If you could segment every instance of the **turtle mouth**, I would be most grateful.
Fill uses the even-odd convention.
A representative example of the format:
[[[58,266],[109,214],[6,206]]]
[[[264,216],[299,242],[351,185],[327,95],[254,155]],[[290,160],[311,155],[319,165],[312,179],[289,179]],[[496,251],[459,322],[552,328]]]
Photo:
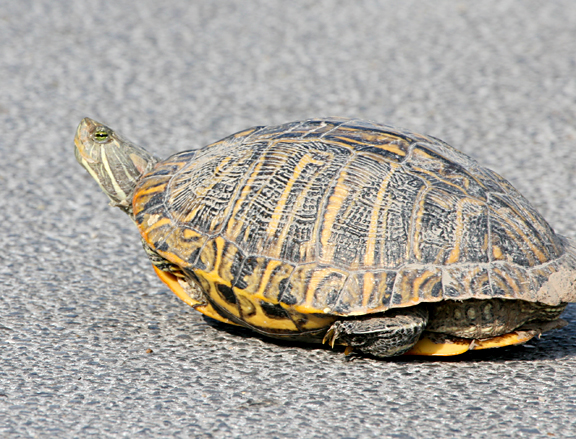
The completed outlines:
[[[93,164],[97,163],[97,160],[93,158],[89,152],[94,149],[89,147],[91,142],[90,137],[96,126],[96,122],[88,118],[84,118],[79,125],[77,129],[76,134],[74,139],[76,156],[77,160],[82,164],[83,161]]]
[[[93,164],[96,163],[96,160],[92,159],[90,156],[85,154],[85,150],[84,146],[81,141],[77,138],[75,138],[75,143],[76,149],[75,151],[77,160],[81,163],[85,161]]]

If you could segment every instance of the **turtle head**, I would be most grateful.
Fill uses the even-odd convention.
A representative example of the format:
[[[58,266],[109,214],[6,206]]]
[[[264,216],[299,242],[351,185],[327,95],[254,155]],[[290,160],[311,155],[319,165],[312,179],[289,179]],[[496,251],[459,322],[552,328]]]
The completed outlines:
[[[107,126],[88,118],[83,118],[77,129],[75,139],[75,155],[77,160],[98,183],[103,191],[111,200],[111,205],[119,207],[132,217],[132,199],[134,191],[141,177],[152,169],[158,160],[142,148],[126,140]]]

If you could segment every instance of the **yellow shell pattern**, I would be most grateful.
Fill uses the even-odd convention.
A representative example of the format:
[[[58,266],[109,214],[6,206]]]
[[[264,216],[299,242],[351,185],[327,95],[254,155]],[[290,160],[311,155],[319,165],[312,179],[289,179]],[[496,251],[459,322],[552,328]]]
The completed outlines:
[[[338,317],[382,312],[392,308],[451,299],[511,298],[556,304],[563,300],[559,291],[540,295],[551,274],[576,267],[574,256],[546,222],[508,182],[470,158],[437,139],[363,121],[339,119],[318,119],[271,127],[256,127],[236,134],[201,149],[179,153],[158,164],[139,184],[133,200],[134,214],[142,236],[157,253],[193,275],[209,299],[211,311],[224,319],[272,335],[306,334],[327,328]]]

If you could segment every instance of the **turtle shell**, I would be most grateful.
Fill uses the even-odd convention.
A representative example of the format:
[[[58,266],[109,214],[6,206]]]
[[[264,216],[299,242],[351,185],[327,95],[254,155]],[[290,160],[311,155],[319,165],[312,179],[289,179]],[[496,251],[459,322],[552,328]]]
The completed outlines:
[[[211,303],[234,321],[271,332],[303,331],[324,326],[340,316],[364,315],[428,301],[504,298],[552,304],[575,301],[576,257],[566,240],[556,235],[544,219],[505,179],[438,139],[366,121],[341,119],[316,119],[276,126],[250,128],[198,150],[181,152],[161,162],[139,182],[133,201],[134,216],[144,239],[153,250],[194,277],[206,293]]]

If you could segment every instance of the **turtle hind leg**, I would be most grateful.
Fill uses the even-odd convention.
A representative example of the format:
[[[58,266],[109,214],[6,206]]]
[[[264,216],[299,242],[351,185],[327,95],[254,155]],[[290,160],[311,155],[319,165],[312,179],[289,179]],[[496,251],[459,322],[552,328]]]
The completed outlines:
[[[565,308],[566,304],[555,306],[518,300],[494,298],[492,299],[470,299],[462,301],[447,300],[429,305],[430,313],[427,331],[471,339],[486,339],[503,335],[511,332],[528,322],[537,321],[555,321]]]
[[[408,308],[391,310],[384,314],[364,316],[336,321],[327,332],[323,342],[332,345],[338,344],[347,346],[347,352],[351,348],[359,352],[379,357],[388,357],[403,354],[416,344],[425,328],[428,320],[428,312],[426,306],[417,306]]]

